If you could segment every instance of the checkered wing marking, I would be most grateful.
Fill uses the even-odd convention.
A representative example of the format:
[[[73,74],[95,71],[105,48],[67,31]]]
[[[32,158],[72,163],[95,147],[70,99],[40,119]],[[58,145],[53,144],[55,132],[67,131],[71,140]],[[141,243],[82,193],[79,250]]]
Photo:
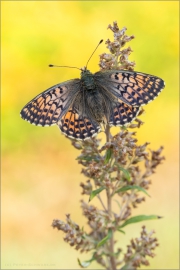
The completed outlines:
[[[71,138],[81,140],[85,140],[96,135],[100,130],[100,126],[98,124],[94,123],[93,124],[87,117],[81,116],[77,113],[75,109],[70,109],[62,118],[58,123],[60,130],[67,136]]]
[[[124,102],[129,105],[136,106],[140,106],[145,105],[156,98],[165,86],[164,81],[160,78],[147,74],[138,72],[134,72],[122,70],[121,71],[115,70],[109,70],[111,71],[98,72],[94,74],[98,84],[105,88],[105,90],[109,91],[115,96],[120,99]]]
[[[139,112],[140,107],[136,107],[130,106],[122,102],[120,102],[114,107],[113,112],[110,117],[109,123],[110,125],[119,126],[124,126],[131,122],[135,119]]]
[[[79,84],[80,80],[79,79],[75,79],[64,83],[58,84],[48,89],[42,93],[37,96],[26,105],[22,110],[20,114],[23,119],[26,120],[32,124],[33,124],[41,126],[50,126],[56,124],[63,114],[68,110],[80,88]]]

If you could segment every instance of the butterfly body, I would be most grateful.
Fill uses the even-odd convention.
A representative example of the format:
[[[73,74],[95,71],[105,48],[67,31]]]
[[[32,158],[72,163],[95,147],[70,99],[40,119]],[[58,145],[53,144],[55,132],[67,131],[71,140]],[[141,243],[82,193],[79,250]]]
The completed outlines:
[[[108,119],[109,117],[108,111],[107,107],[111,107],[112,105],[110,99],[105,97],[102,88],[98,86],[98,84],[95,79],[94,74],[87,70],[83,70],[81,74],[81,85],[79,93],[77,97],[74,102],[74,107],[81,116],[86,116],[98,124],[102,123],[105,118]],[[109,95],[110,97],[110,92]]]
[[[97,134],[101,129],[101,124],[103,123],[116,126],[121,126],[126,125],[131,122],[138,114],[140,106],[145,105],[157,97],[164,87],[164,81],[158,77],[143,73],[124,70],[115,70],[99,71],[94,74],[85,68],[81,71],[81,78],[67,81],[56,85],[48,89],[29,102],[21,111],[21,117],[33,124],[43,126],[49,126],[55,124],[57,124],[63,133],[67,136],[74,139],[85,140]]]

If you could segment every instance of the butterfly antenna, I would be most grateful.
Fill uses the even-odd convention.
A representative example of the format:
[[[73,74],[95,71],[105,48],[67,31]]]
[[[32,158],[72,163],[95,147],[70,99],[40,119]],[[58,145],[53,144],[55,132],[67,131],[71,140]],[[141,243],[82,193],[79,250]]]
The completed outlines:
[[[99,46],[103,41],[103,39],[101,40],[100,41],[95,49],[88,60],[86,66],[86,70],[87,68],[87,66],[90,60],[95,52]]]
[[[67,66],[61,66],[50,64],[49,63],[49,67],[62,67],[71,68],[75,68],[79,70],[81,70],[81,69],[77,67]]]

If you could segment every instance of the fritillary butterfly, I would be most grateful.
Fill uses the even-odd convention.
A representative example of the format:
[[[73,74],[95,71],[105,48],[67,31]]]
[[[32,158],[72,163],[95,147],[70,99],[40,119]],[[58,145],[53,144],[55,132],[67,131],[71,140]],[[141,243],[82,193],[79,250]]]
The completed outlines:
[[[81,78],[67,81],[56,85],[43,92],[30,101],[21,111],[21,117],[32,124],[43,126],[49,126],[57,124],[62,132],[67,136],[74,139],[85,140],[96,135],[101,129],[101,124],[104,123],[115,126],[124,126],[130,123],[138,114],[140,107],[147,104],[156,98],[165,86],[164,82],[162,79],[155,76],[135,71],[119,70],[110,70],[100,71],[93,74],[86,68],[81,69]]]

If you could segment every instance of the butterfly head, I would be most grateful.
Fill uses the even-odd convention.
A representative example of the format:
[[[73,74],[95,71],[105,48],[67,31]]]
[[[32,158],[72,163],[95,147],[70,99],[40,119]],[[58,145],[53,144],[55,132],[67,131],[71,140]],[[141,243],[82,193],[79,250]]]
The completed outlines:
[[[81,69],[81,79],[82,85],[86,88],[84,89],[90,90],[95,88],[95,84],[93,75],[89,70],[88,71],[86,67],[85,67]]]
[[[84,68],[80,68],[81,72],[81,78],[83,78],[83,77],[88,75],[89,74],[93,74],[86,68],[88,67],[82,67]]]

